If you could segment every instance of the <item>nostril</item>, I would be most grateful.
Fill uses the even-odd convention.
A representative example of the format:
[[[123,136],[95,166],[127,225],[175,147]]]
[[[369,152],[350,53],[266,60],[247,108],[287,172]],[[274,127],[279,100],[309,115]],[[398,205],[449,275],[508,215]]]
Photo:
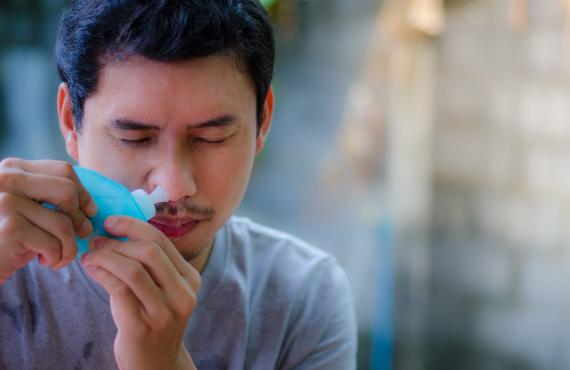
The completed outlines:
[[[168,195],[169,200],[176,202],[185,197],[194,196],[197,190],[197,186],[194,175],[191,169],[187,164],[183,166],[181,161],[170,159],[162,161],[163,165],[156,168],[150,182],[152,185],[151,190],[159,187],[163,189]]]

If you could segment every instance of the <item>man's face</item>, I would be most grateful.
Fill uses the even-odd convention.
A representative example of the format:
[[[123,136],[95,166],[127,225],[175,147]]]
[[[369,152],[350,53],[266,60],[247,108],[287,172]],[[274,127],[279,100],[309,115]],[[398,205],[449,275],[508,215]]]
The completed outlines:
[[[119,62],[108,64],[100,71],[96,92],[85,101],[83,123],[80,135],[61,122],[66,120],[65,101],[60,90],[60,122],[69,153],[82,166],[93,169],[124,184],[130,191],[139,188],[151,193],[158,185],[168,193],[171,202],[159,206],[157,216],[150,221],[170,238],[185,257],[194,258],[211,244],[215,233],[227,220],[237,208],[245,192],[252,168],[255,154],[261,150],[268,130],[272,107],[272,96],[265,105],[266,117],[260,135],[256,135],[256,99],[253,83],[247,75],[237,70],[233,59],[226,56],[214,56],[189,61],[164,63],[135,56]]]

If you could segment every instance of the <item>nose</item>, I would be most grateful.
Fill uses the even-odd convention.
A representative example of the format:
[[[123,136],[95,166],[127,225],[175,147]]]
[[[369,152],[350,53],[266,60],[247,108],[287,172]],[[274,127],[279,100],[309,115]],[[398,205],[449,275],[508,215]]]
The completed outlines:
[[[191,197],[195,195],[197,190],[197,186],[193,174],[192,167],[189,161],[182,158],[177,158],[173,156],[170,156],[161,161],[153,171],[152,180],[153,188],[159,186],[167,192],[170,201],[177,201],[185,197]]]

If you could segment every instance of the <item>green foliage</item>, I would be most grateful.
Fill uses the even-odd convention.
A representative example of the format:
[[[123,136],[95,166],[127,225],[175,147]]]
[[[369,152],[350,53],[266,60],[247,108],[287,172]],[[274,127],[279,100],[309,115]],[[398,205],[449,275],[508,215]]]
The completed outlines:
[[[277,1],[278,0],[261,0],[262,5],[267,8],[268,8],[274,5]]]

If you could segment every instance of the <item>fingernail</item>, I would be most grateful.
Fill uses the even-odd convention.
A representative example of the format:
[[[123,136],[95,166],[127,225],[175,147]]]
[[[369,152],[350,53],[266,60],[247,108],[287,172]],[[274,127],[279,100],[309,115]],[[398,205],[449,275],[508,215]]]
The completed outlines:
[[[91,199],[86,208],[86,213],[87,211],[88,216],[92,217],[96,215],[97,213],[98,208],[96,204],[93,199]]]
[[[117,223],[117,222],[116,218],[112,217],[108,217],[105,221],[105,226],[109,228],[113,228]]]
[[[98,237],[93,239],[90,244],[90,249],[96,250],[101,249],[106,239]]]
[[[93,230],[93,228],[91,222],[87,219],[85,219],[81,226],[79,230],[79,235],[83,237],[90,235]]]

